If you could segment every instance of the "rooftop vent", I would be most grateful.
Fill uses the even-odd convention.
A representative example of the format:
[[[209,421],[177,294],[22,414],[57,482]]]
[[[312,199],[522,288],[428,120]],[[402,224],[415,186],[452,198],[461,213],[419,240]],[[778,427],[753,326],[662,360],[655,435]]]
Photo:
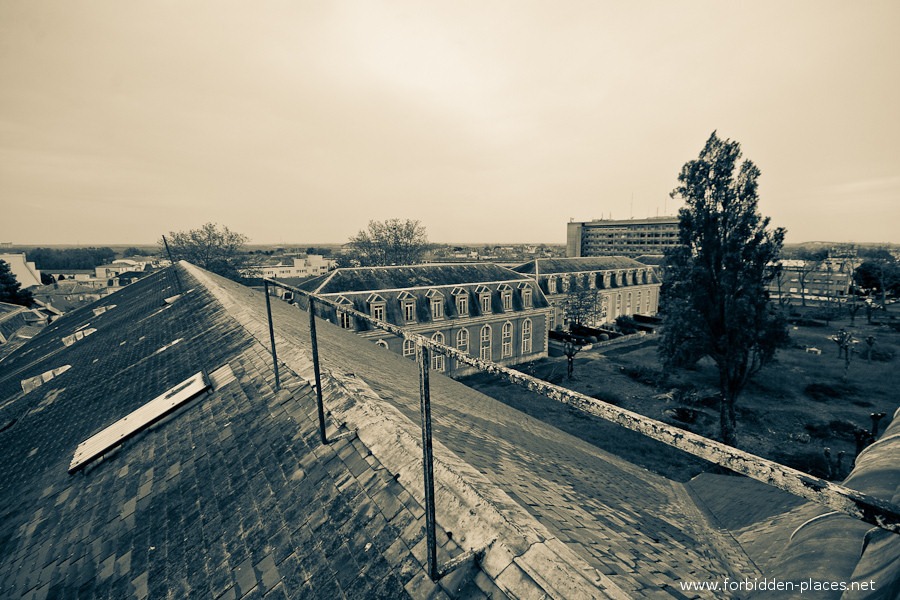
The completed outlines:
[[[71,474],[82,468],[87,464],[162,418],[203,391],[207,390],[210,386],[203,372],[199,372],[190,378],[147,403],[128,415],[99,432],[79,445],[75,452],[68,471]]]

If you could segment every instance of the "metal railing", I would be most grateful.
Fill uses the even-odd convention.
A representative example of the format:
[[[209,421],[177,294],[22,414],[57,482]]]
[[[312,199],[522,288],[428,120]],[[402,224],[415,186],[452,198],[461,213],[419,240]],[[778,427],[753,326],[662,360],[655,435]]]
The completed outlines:
[[[435,559],[433,468],[431,452],[431,418],[429,380],[430,354],[436,352],[545,396],[634,431],[717,465],[773,486],[894,533],[900,533],[900,507],[881,499],[805,473],[704,437],[488,361],[477,358],[401,327],[374,318],[364,313],[278,281],[264,278],[268,308],[269,285],[291,291],[307,299],[322,439],[326,444],[315,327],[315,304],[319,303],[363,321],[374,327],[415,343],[420,375],[420,390],[426,498],[426,518],[428,545],[429,575],[435,580],[448,570],[438,571]],[[276,382],[278,369],[270,308],[269,322]]]

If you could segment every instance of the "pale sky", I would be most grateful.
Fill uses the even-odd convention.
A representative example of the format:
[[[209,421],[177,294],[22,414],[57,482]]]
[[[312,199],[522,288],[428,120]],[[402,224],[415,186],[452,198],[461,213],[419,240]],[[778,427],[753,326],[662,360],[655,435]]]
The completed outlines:
[[[419,218],[434,242],[565,242],[566,221],[674,213],[677,204],[668,197],[683,163],[696,157],[712,131],[741,143],[744,154],[761,168],[760,211],[788,230],[788,241],[900,242],[900,2],[749,1],[745,2],[457,1],[320,1],[2,0],[0,16],[0,241],[28,244],[152,243],[167,231],[191,229],[211,220],[248,235],[253,243],[342,243],[373,219]]]

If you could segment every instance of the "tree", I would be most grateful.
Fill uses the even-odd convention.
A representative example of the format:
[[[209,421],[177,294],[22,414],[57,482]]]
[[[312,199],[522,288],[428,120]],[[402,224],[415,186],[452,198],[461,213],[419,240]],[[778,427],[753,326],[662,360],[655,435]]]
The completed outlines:
[[[801,261],[796,268],[796,272],[798,277],[799,288],[801,299],[801,306],[806,307],[806,295],[808,278],[819,270],[823,262],[828,256],[828,252],[826,249],[814,250],[802,249],[799,254]]]
[[[21,285],[12,271],[8,263],[0,259],[0,302],[4,302],[29,307],[34,304],[32,293],[28,290],[22,290]]]
[[[249,257],[244,247],[248,239],[245,235],[232,231],[226,227],[211,223],[207,223],[200,228],[188,231],[172,232],[158,242],[164,257],[166,250],[165,245],[166,241],[173,261],[185,260],[212,272],[236,281],[253,275],[250,271]]]
[[[895,295],[900,294],[900,266],[890,253],[885,252],[881,254],[871,253],[866,259],[856,270],[854,274],[854,281],[859,288],[866,292],[867,296],[879,294],[882,308],[886,308],[886,297],[888,293]]]
[[[587,326],[593,326],[602,321],[605,316],[606,311],[601,301],[601,297],[597,289],[591,289],[573,284],[570,287],[562,306],[565,318],[569,322]]]
[[[365,265],[382,266],[395,264],[400,265],[414,264],[420,262],[428,246],[428,242],[425,228],[416,220],[402,220],[394,218],[382,222],[373,220],[369,222],[367,229],[361,230],[349,240],[350,245],[358,252],[360,262]]]
[[[708,355],[715,363],[719,374],[721,440],[729,445],[735,442],[735,405],[738,397],[754,374],[773,359],[777,349],[787,344],[788,336],[783,314],[770,306],[765,289],[775,274],[767,266],[777,261],[784,238],[784,229],[768,230],[769,219],[761,216],[757,210],[759,169],[748,159],[735,171],[741,155],[739,143],[721,139],[713,132],[697,159],[684,164],[671,196],[682,198],[687,205],[679,211],[679,243],[667,252],[666,280],[663,289],[667,308],[659,351],[666,366],[684,364],[691,359]]]

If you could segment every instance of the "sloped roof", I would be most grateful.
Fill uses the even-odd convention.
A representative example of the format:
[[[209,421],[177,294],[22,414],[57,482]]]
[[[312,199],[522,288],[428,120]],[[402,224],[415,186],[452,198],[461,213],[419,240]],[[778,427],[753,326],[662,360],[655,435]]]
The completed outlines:
[[[412,549],[420,540],[421,507],[358,440],[319,446],[312,390],[306,382],[285,370],[281,375],[285,390],[274,391],[266,349],[187,271],[180,267],[181,283],[191,289],[170,305],[162,300],[179,292],[172,268],[146,278],[115,294],[115,307],[98,316],[84,309],[63,317],[5,360],[0,380],[0,526],[0,597],[98,597],[321,598],[408,598],[430,585]],[[65,466],[80,442],[200,370],[228,372],[210,394],[193,399],[187,406],[88,467],[84,475],[67,476]],[[19,381],[64,364],[72,368],[25,394]],[[98,331],[67,347],[60,340],[87,324]],[[442,531],[442,557],[459,551]],[[455,577],[447,585],[469,581]]]
[[[641,597],[676,588],[678,579],[720,578],[729,572],[707,541],[708,534],[676,484],[621,460],[439,374],[432,375],[439,556],[443,561],[466,548],[485,548],[484,559],[452,573],[436,588],[423,573],[421,454],[418,420],[418,370],[413,362],[323,321],[319,322],[319,347],[331,434],[342,421],[358,430],[358,440],[318,444],[307,319],[297,308],[278,301],[272,303],[283,390],[274,390],[263,295],[188,265],[179,265],[141,280],[93,306],[117,305],[98,316],[87,308],[62,317],[4,361],[0,381],[0,497],[10,500],[0,505],[0,597],[186,597],[394,598],[457,597]],[[74,477],[65,472],[76,447],[89,436],[199,371],[234,373],[172,415]],[[26,394],[19,381],[65,365],[70,369]],[[88,325],[98,331],[66,347],[60,339]],[[178,293],[175,267],[186,290],[172,305],[162,301]]]
[[[536,259],[514,267],[513,270],[520,273],[533,275],[536,273],[540,275],[562,273],[568,273],[587,272],[620,269],[642,268],[646,266],[626,256],[603,256],[599,257],[549,258]]]
[[[301,289],[322,294],[345,292],[447,286],[465,283],[477,283],[521,280],[523,276],[504,267],[488,263],[460,263],[456,264],[445,264],[381,267],[344,268],[337,269],[326,275],[311,279],[300,285]]]
[[[661,254],[648,254],[635,257],[636,261],[647,265],[660,266],[665,265],[666,260],[665,255]]]

